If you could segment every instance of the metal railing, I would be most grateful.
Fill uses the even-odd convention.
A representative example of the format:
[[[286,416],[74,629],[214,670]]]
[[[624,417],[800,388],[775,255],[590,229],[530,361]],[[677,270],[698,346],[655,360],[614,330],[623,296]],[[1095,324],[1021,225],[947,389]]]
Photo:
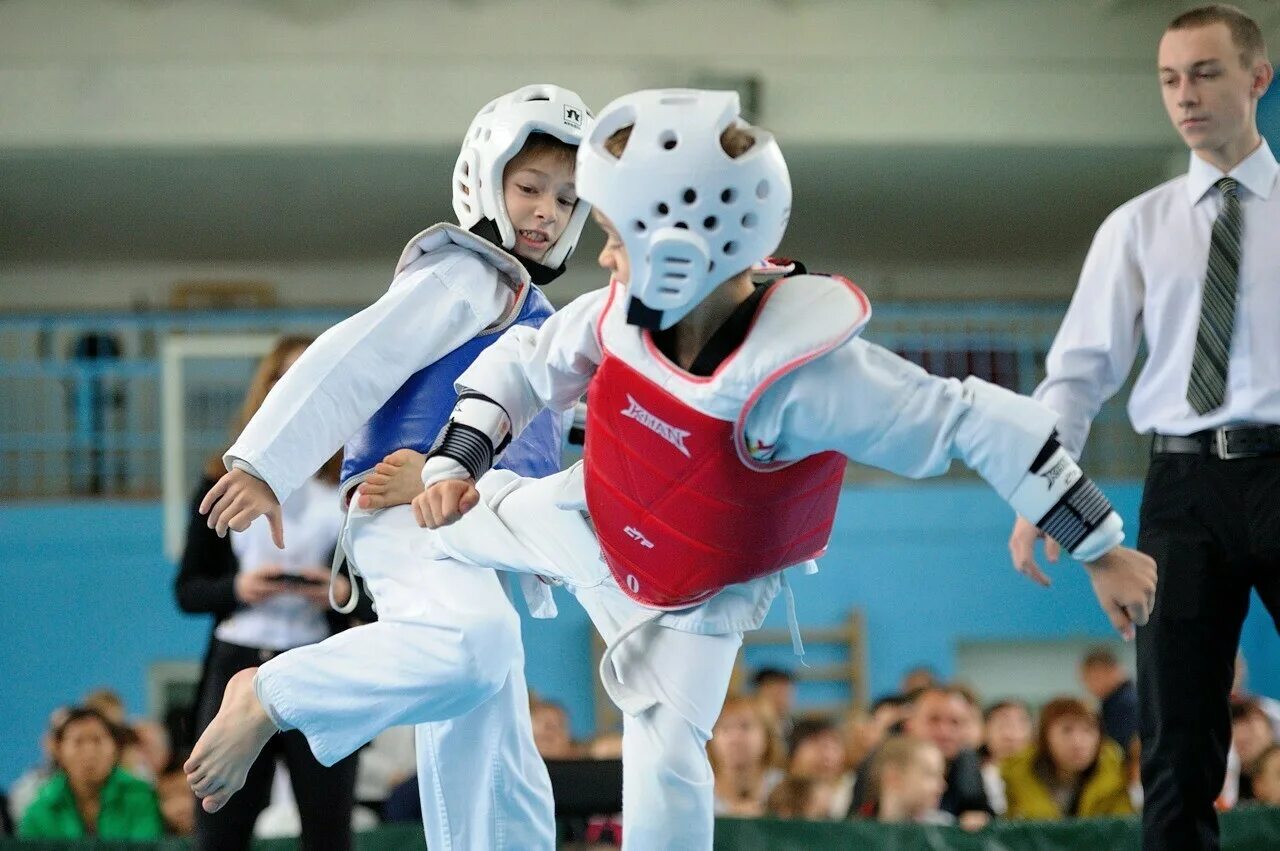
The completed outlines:
[[[169,335],[226,335],[250,333],[318,333],[351,313],[341,309],[243,311],[136,313],[56,313],[0,316],[0,495],[23,498],[92,495],[141,497],[159,494],[161,484],[160,349]],[[938,374],[953,376],[974,374],[1023,393],[1031,392],[1042,376],[1044,357],[1063,313],[1063,305],[880,304],[865,336]],[[190,387],[187,443],[191,452],[212,452],[228,442],[227,426],[243,395],[248,375],[213,371]],[[1146,460],[1142,441],[1132,433],[1119,402],[1113,399],[1096,420],[1088,458],[1089,471],[1097,478],[1131,478],[1141,475]],[[875,480],[879,474],[853,465],[849,476],[854,481]]]

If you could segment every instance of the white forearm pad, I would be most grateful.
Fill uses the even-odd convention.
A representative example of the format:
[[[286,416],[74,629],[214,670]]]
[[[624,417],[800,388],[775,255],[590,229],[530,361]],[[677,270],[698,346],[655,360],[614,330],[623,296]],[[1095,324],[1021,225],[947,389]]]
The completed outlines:
[[[470,479],[470,474],[462,464],[452,458],[441,455],[437,455],[427,459],[420,475],[425,489],[439,482],[457,479]]]
[[[492,467],[498,457],[510,442],[511,436],[510,420],[503,408],[488,398],[474,394],[461,396],[448,420],[428,453],[428,459],[443,457],[451,459],[465,469],[468,478],[477,480]],[[424,465],[424,482],[427,469]]]
[[[478,395],[465,395],[459,399],[450,417],[450,422],[471,427],[487,435],[494,447],[504,447],[511,434],[511,421],[505,410],[498,403]]]
[[[1092,561],[1123,541],[1123,524],[1104,495],[1084,474],[1068,452],[1060,445],[1038,469],[1028,472],[1008,500],[1016,512],[1051,537],[1076,558],[1082,561]]]

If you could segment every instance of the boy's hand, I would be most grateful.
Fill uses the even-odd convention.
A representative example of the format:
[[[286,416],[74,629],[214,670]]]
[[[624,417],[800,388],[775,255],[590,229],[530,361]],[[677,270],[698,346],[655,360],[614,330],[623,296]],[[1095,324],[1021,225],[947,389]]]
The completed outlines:
[[[274,494],[266,483],[241,469],[235,469],[221,477],[205,496],[199,507],[199,513],[208,515],[207,526],[216,530],[219,537],[225,537],[228,529],[240,532],[245,531],[252,521],[265,514],[268,518],[273,541],[278,548],[284,549],[284,531],[280,506]]]
[[[403,448],[390,454],[375,466],[374,470],[357,489],[357,506],[362,509],[375,510],[409,503],[424,490],[420,476],[427,456],[411,449]]]
[[[1030,522],[1019,516],[1016,520],[1008,544],[1014,566],[1020,573],[1045,587],[1051,586],[1051,580],[1042,570],[1035,557],[1035,544],[1037,539],[1043,539],[1045,555],[1051,563],[1058,563],[1060,556],[1060,546],[1053,538],[1046,535]]]
[[[1153,559],[1141,552],[1125,547],[1117,546],[1086,566],[1096,595],[1106,614],[1125,640],[1133,640],[1137,627],[1146,624],[1154,605],[1157,582],[1157,566]]]
[[[434,529],[456,522],[464,514],[476,506],[480,498],[473,479],[455,479],[438,482],[421,492],[412,502],[415,519],[420,527]]]

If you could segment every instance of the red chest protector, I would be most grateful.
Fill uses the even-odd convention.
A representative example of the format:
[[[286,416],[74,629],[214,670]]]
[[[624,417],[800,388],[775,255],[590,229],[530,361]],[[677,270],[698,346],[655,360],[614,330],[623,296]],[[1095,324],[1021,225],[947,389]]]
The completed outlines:
[[[698,378],[675,368],[657,351],[648,335],[626,324],[612,301],[603,314],[599,330],[604,357],[589,388],[585,454],[586,500],[606,561],[619,586],[636,601],[653,608],[678,609],[701,603],[728,585],[758,578],[821,555],[827,547],[846,461],[842,455],[828,451],[790,464],[757,462],[746,451],[742,429],[752,405],[775,380],[845,341],[862,327],[870,313],[864,296],[846,280],[809,276],[778,282],[762,302],[746,342],[709,378]],[[791,298],[800,290],[810,311],[815,290],[801,290],[805,282],[816,280],[847,309],[834,312],[844,321],[814,321],[800,339],[780,339],[759,328],[782,287]],[[775,304],[771,315],[778,328],[797,328],[785,307]]]

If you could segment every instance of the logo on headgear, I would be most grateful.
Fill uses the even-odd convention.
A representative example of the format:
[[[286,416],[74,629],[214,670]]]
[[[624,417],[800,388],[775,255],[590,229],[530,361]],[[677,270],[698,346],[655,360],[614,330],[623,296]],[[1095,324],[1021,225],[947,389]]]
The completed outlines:
[[[570,105],[564,105],[564,123],[568,126],[577,129],[581,129],[582,125],[582,114],[580,110]]]

